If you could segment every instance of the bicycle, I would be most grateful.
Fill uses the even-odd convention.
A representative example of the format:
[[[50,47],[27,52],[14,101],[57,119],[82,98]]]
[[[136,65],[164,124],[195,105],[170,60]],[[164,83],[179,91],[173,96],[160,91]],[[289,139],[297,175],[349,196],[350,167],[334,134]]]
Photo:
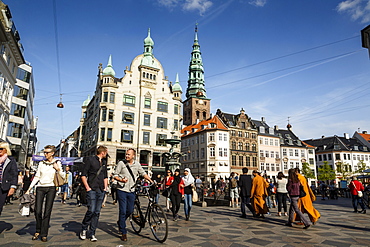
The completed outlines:
[[[155,203],[153,193],[156,189],[154,185],[143,186],[137,185],[135,191],[135,197],[134,208],[133,212],[130,217],[130,223],[135,233],[139,234],[141,231],[141,229],[145,227],[146,222],[148,222],[152,233],[156,240],[161,243],[165,242],[167,238],[168,234],[168,223],[166,215],[162,207]],[[143,214],[139,198],[141,196],[147,196],[148,200],[148,205],[145,214]]]

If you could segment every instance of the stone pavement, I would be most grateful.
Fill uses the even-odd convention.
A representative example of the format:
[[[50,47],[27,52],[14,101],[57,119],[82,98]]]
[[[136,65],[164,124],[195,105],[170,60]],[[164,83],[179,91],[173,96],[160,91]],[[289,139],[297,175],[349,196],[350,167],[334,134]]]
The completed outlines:
[[[113,205],[109,197],[106,206],[102,209],[99,226],[96,234],[98,241],[93,243],[88,240],[81,240],[77,237],[81,228],[81,222],[87,207],[77,207],[74,199],[68,201],[65,205],[61,204],[60,200],[56,199],[53,210],[50,229],[47,244],[38,240],[33,242],[31,238],[35,231],[35,221],[33,215],[29,217],[21,217],[17,211],[17,201],[12,205],[4,206],[3,214],[0,218],[0,246],[87,246],[91,247],[98,246],[203,246],[233,246],[334,246],[370,246],[370,209],[367,214],[360,214],[352,213],[351,200],[347,198],[339,198],[339,200],[317,200],[314,205],[322,215],[317,224],[306,230],[302,229],[303,226],[296,225],[292,228],[284,226],[288,217],[277,217],[275,208],[271,210],[271,214],[264,219],[255,219],[251,217],[239,218],[240,213],[239,209],[223,206],[202,208],[198,206],[193,206],[190,221],[186,221],[182,218],[176,222],[172,221],[172,216],[168,213],[169,225],[169,235],[167,241],[163,244],[156,242],[150,231],[149,227],[144,228],[139,236],[133,233],[129,225],[128,242],[120,241],[116,223],[117,219],[118,205]],[[183,204],[179,215],[183,214]]]

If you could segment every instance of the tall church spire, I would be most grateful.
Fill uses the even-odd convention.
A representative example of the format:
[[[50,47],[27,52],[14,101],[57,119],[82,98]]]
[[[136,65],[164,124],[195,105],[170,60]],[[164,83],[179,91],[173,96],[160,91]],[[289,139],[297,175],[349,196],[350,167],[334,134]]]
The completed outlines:
[[[193,46],[192,45],[193,49],[191,53],[191,59],[189,67],[188,84],[186,92],[186,97],[189,98],[194,98],[192,97],[201,98],[206,98],[206,94],[204,78],[204,71],[202,59],[200,50],[200,46],[198,40],[198,27],[196,23],[195,30],[195,34]]]

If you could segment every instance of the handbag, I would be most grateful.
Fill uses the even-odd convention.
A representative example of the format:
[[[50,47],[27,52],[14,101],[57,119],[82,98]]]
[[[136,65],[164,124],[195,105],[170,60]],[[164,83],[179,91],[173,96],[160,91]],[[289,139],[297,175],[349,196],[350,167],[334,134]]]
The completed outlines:
[[[354,182],[353,184],[354,186],[357,191],[358,195],[358,197],[361,197],[359,198],[363,197],[363,192],[359,190],[357,190],[357,188]]]
[[[64,185],[64,178],[58,173],[60,172],[55,172],[54,179],[54,185],[57,187]]]
[[[192,202],[198,202],[198,195],[194,187],[192,189]]]
[[[299,198],[305,197],[306,195],[306,191],[305,193],[304,188],[301,184],[300,187],[300,191]]]
[[[171,188],[170,187],[165,189],[164,189],[162,193],[163,196],[165,197],[169,197],[171,192]]]

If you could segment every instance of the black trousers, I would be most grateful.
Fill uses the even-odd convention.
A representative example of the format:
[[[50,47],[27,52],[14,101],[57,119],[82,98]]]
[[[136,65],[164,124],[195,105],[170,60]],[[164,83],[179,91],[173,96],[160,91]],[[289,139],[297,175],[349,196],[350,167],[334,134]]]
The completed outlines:
[[[277,193],[278,208],[278,212],[282,212],[282,208],[283,208],[285,213],[287,212],[287,193]]]
[[[171,207],[173,215],[173,216],[177,215],[180,208],[180,207],[182,196],[179,192],[178,194],[172,194],[171,193],[170,198],[172,205],[172,209]]]
[[[7,195],[9,191],[8,190],[4,191],[1,187],[1,183],[0,186],[0,216],[2,211],[2,210],[7,198]]]
[[[55,186],[52,186],[48,187],[37,187],[36,190],[36,203],[35,207],[36,229],[36,233],[40,233],[40,237],[47,237],[48,233],[49,226],[52,209],[56,193],[56,188]],[[44,214],[42,211],[43,206],[44,206]],[[44,198],[45,200],[45,205],[42,204],[44,204]]]

